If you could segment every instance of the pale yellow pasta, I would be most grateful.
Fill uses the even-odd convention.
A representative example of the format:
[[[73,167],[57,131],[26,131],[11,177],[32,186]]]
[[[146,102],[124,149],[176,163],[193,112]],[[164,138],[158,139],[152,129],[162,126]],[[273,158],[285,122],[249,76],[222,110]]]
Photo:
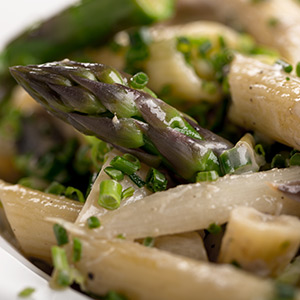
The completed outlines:
[[[287,195],[272,187],[270,183],[285,181],[297,181],[300,175],[300,167],[293,167],[285,169],[273,169],[269,171],[249,174],[225,176],[214,182],[207,182],[192,184],[181,185],[163,192],[158,192],[132,204],[123,207],[122,209],[113,211],[100,217],[102,227],[89,231],[83,226],[77,226],[72,229],[81,235],[87,234],[96,238],[113,238],[121,234],[129,239],[141,238],[152,236],[152,237],[177,233],[187,232],[200,229],[208,228],[212,223],[223,224],[227,222],[231,211],[235,208],[241,206],[246,206],[253,207],[262,212],[273,214],[288,214],[300,217],[300,202],[290,199]],[[60,222],[56,218],[55,221]],[[67,226],[65,222],[61,222]]]
[[[230,263],[234,262],[246,270],[261,276],[274,276],[280,273],[296,254],[298,250],[300,242],[300,223],[299,219],[294,217],[285,215],[277,216],[272,216],[261,213],[250,207],[242,207],[234,209],[231,213],[222,242],[219,260],[220,263]]]
[[[189,259],[152,248],[145,247],[135,243],[122,240],[100,240],[90,239],[86,236],[79,236],[82,242],[82,259],[76,265],[83,275],[87,277],[87,289],[95,293],[102,294],[110,290],[114,290],[127,296],[131,300],[163,300],[170,299],[177,300],[188,299],[195,300],[203,297],[207,300],[221,299],[226,300],[257,300],[270,299],[274,292],[274,287],[271,282],[259,279],[238,270],[232,266],[223,266]]]
[[[194,15],[198,11],[200,16],[204,14],[200,10],[204,5],[208,5],[213,12],[213,19],[223,22],[230,23],[238,28],[241,28],[252,35],[260,44],[266,45],[277,49],[285,59],[295,65],[300,59],[300,54],[299,50],[300,46],[300,6],[296,4],[294,0],[271,0],[263,1],[241,0],[180,0],[181,7],[194,7]]]
[[[82,207],[82,203],[65,198],[65,197],[47,194],[18,185],[10,185],[0,180],[0,199],[5,211],[9,223],[19,243],[21,248],[27,256],[39,258],[51,262],[51,257],[50,248],[57,243],[53,231],[53,225],[45,220],[46,217],[52,217],[61,218],[67,221],[71,222],[75,221]]]
[[[298,149],[300,149],[300,133],[299,129],[300,119],[300,78],[288,74],[282,71],[279,65],[270,66],[255,59],[240,55],[236,55],[235,59],[231,64],[229,75],[229,81],[232,100],[229,112],[229,118],[237,124],[247,129],[257,131],[274,140]]]
[[[203,260],[207,261],[207,254],[201,236],[196,232],[189,232],[185,233],[163,236],[161,236],[154,239],[154,247],[158,248],[158,249],[170,252],[174,254],[180,255],[197,260]]]

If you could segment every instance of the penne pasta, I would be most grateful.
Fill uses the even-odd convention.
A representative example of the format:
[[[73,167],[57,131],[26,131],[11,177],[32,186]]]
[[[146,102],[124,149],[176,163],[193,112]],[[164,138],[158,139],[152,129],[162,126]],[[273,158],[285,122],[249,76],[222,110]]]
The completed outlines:
[[[236,0],[203,0],[197,1],[193,0],[183,1],[179,1],[183,11],[185,7],[190,10],[192,6],[195,15],[197,11],[200,16],[204,13],[200,9],[205,5],[210,7],[212,18],[216,21],[228,23],[251,34],[260,44],[269,46],[277,49],[286,60],[293,64],[297,64],[300,59],[300,55],[299,51],[300,45],[300,26],[299,22],[300,16],[300,6],[293,0],[270,0],[266,1]]]
[[[70,222],[74,222],[82,207],[80,202],[71,200],[64,197],[44,193],[18,185],[10,185],[0,180],[0,199],[2,203],[9,223],[24,253],[30,257],[34,257],[45,260],[50,263],[51,259],[50,247],[57,243],[53,231],[53,224],[46,222],[45,218],[50,216],[63,219]]]
[[[102,226],[87,233],[85,227],[79,226],[76,227],[79,233],[92,235],[96,238],[100,237],[112,238],[121,234],[129,239],[141,238],[149,236],[153,237],[163,235],[185,232],[207,228],[213,223],[222,224],[228,221],[230,213],[235,207],[244,206],[253,207],[262,212],[272,214],[287,214],[300,216],[300,202],[291,199],[286,195],[271,186],[272,182],[291,181],[298,180],[300,173],[300,167],[292,167],[287,169],[275,169],[264,172],[240,175],[226,176],[214,182],[210,182],[182,185],[163,192],[158,192],[143,199],[107,214],[100,217]]]
[[[232,101],[229,112],[229,118],[235,123],[248,129],[260,132],[272,139],[300,150],[300,133],[299,129],[300,117],[300,79],[294,76],[289,75],[281,70],[279,66],[270,66],[254,59],[239,55],[237,55],[231,65],[229,76],[230,89],[232,97]]]
[[[154,239],[154,247],[161,250],[167,251],[171,253],[187,257],[193,259],[198,260],[202,260],[207,261],[207,254],[201,236],[196,232],[189,232],[185,233],[163,236],[161,236]]]
[[[234,209],[231,213],[222,243],[219,260],[222,263],[236,263],[242,268],[261,276],[273,276],[277,275],[284,269],[297,253],[300,242],[300,222],[298,218],[284,215],[278,216],[272,216],[261,213],[250,207],[242,207]]]
[[[219,266],[205,262],[200,262],[174,255],[152,248],[145,247],[135,243],[122,240],[98,240],[90,239],[86,236],[79,237],[82,244],[82,258],[75,266],[87,279],[86,286],[87,290],[101,295],[110,290],[118,291],[132,300],[160,300],[171,299],[175,300],[190,299],[200,299],[213,300],[217,299],[244,300],[270,299],[276,296],[275,287],[270,281],[259,279],[238,270],[232,266]]]

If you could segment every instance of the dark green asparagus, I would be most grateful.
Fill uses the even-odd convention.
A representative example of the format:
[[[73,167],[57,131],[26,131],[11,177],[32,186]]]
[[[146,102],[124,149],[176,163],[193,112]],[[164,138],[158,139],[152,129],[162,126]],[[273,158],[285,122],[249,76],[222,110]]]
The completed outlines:
[[[111,36],[118,31],[137,25],[143,25],[171,17],[173,10],[173,4],[174,0],[81,0],[81,2],[63,11],[59,14],[44,22],[26,31],[9,43],[0,55],[0,101],[7,95],[14,83],[9,74],[8,67],[15,65],[38,64],[53,60],[62,59],[69,55],[72,51],[81,49],[87,46],[94,46],[105,42]]]
[[[63,61],[39,65],[19,66],[10,68],[12,74],[19,84],[23,86],[31,96],[46,108],[49,112],[67,122],[80,131],[88,135],[93,135],[107,142],[124,151],[132,153],[151,164],[156,163],[161,159],[163,163],[182,177],[190,181],[194,181],[198,172],[215,171],[221,175],[219,156],[226,150],[231,148],[232,144],[211,132],[202,128],[190,118],[156,97],[145,87],[141,89],[135,89],[130,86],[131,78],[128,74],[121,73],[110,67],[101,64],[79,63],[65,60]]]

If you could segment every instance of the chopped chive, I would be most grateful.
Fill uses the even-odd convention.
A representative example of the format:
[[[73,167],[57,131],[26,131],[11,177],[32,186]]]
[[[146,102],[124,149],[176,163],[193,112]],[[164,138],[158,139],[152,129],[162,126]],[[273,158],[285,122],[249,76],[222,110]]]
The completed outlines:
[[[128,299],[124,296],[114,291],[110,291],[105,295],[104,300],[126,300]]]
[[[82,249],[82,244],[80,240],[81,239],[75,238],[73,240],[73,262],[77,262],[80,261],[81,257]]]
[[[90,229],[98,228],[102,225],[101,224],[99,220],[96,216],[92,216],[87,219],[87,224]]]
[[[126,239],[124,234],[118,234],[116,237],[116,238],[125,240]]]
[[[300,62],[298,62],[296,66],[296,73],[299,78],[300,76]]]
[[[109,210],[113,210],[118,208],[120,206],[122,190],[122,186],[121,184],[114,180],[105,180],[100,183],[100,191],[98,200],[98,204],[103,207]]]
[[[219,39],[219,43],[220,47],[224,49],[224,48],[228,47],[227,46],[224,38],[221,34],[218,39]]]
[[[290,285],[278,282],[276,282],[275,285],[275,295],[274,300],[294,300],[296,295],[296,291],[294,287]]]
[[[61,184],[55,181],[53,182],[45,189],[45,193],[53,194],[56,195],[60,195],[64,194],[65,190],[66,190],[65,186],[64,186]]]
[[[286,80],[289,81],[290,81],[290,77],[286,77]]]
[[[198,48],[199,54],[204,57],[205,57],[207,53],[212,47],[212,43],[208,40],[204,41]]]
[[[223,173],[226,174],[240,173],[244,171],[244,170],[248,170],[252,164],[251,158],[249,153],[246,147],[242,146],[236,146],[226,151],[225,151],[221,154],[219,158]]]
[[[300,166],[300,153],[296,153],[294,154],[293,154],[289,161],[289,164],[292,166]]]
[[[112,167],[106,167],[104,170],[107,175],[109,176],[113,179],[117,181],[120,181],[124,179],[124,175],[123,172]]]
[[[207,229],[209,233],[213,234],[217,234],[221,232],[222,231],[222,227],[221,226],[214,223],[213,223],[209,225],[208,229]]]
[[[151,237],[146,237],[143,241],[143,245],[147,247],[153,247],[154,245],[155,239]]]
[[[214,171],[206,171],[198,172],[196,175],[196,180],[194,181],[198,182],[209,181],[214,181],[218,179],[219,177],[219,176],[218,172],[217,172],[213,170]]]
[[[212,81],[208,81],[204,80],[202,82],[202,89],[209,94],[212,95],[216,93],[218,88],[216,83]]]
[[[293,69],[292,65],[291,65],[288,63],[280,59],[279,59],[274,63],[280,65],[286,73],[291,73]]]
[[[285,168],[286,166],[286,161],[285,157],[281,154],[276,154],[273,158],[271,162],[271,168]]]
[[[265,151],[262,145],[260,144],[256,144],[254,149],[257,154],[262,156],[265,157]]]
[[[137,166],[139,170],[141,168],[141,164],[138,158],[135,156],[129,153],[125,153],[122,157],[127,160],[136,165],[136,168]]]
[[[70,268],[68,262],[66,253],[65,249],[61,248],[57,246],[53,246],[51,249],[52,257],[52,261],[55,269],[55,273],[54,280],[59,286],[64,286],[62,287],[69,286],[71,283]]]
[[[123,172],[128,175],[130,175],[137,171],[139,168],[137,164],[130,161],[123,157],[117,156],[111,160],[110,165],[116,169],[117,169]]]
[[[35,289],[30,287],[28,287],[24,289],[20,292],[19,291],[18,297],[24,298],[29,297],[35,292]]]
[[[82,203],[86,202],[85,201],[85,199],[81,191],[73,187],[70,186],[66,188],[65,193],[64,193],[66,197],[71,199],[76,200]]]
[[[279,19],[275,17],[271,17],[268,21],[268,25],[271,27],[276,27],[279,23]]]
[[[235,267],[239,269],[241,269],[241,267],[240,263],[236,260],[232,260],[230,264]]]
[[[166,190],[168,181],[167,180],[164,174],[154,168],[150,168],[146,178],[146,185],[148,189],[154,192],[156,192]]]
[[[129,187],[123,191],[122,192],[122,197],[121,195],[122,200],[132,196],[133,195],[135,191],[133,187]]]
[[[60,246],[68,243],[69,241],[68,237],[67,232],[65,229],[65,228],[58,224],[54,224],[53,229],[57,242],[58,246]]]
[[[133,88],[138,89],[142,89],[148,84],[149,78],[146,73],[142,72],[139,72],[137,73],[131,77],[129,81],[129,85]]]
[[[140,188],[143,187],[146,183],[144,182],[140,176],[135,173],[130,175],[129,174],[129,178]]]

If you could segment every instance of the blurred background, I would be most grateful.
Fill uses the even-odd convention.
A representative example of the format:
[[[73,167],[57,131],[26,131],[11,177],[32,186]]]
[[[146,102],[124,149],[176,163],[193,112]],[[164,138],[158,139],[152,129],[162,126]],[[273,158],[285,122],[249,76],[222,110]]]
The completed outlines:
[[[72,3],[76,3],[76,0],[53,0],[49,1],[45,0],[12,0],[6,1],[2,0],[0,7],[0,49],[2,49],[7,42],[26,27],[31,26],[33,23],[52,15],[61,9],[67,6]]]

